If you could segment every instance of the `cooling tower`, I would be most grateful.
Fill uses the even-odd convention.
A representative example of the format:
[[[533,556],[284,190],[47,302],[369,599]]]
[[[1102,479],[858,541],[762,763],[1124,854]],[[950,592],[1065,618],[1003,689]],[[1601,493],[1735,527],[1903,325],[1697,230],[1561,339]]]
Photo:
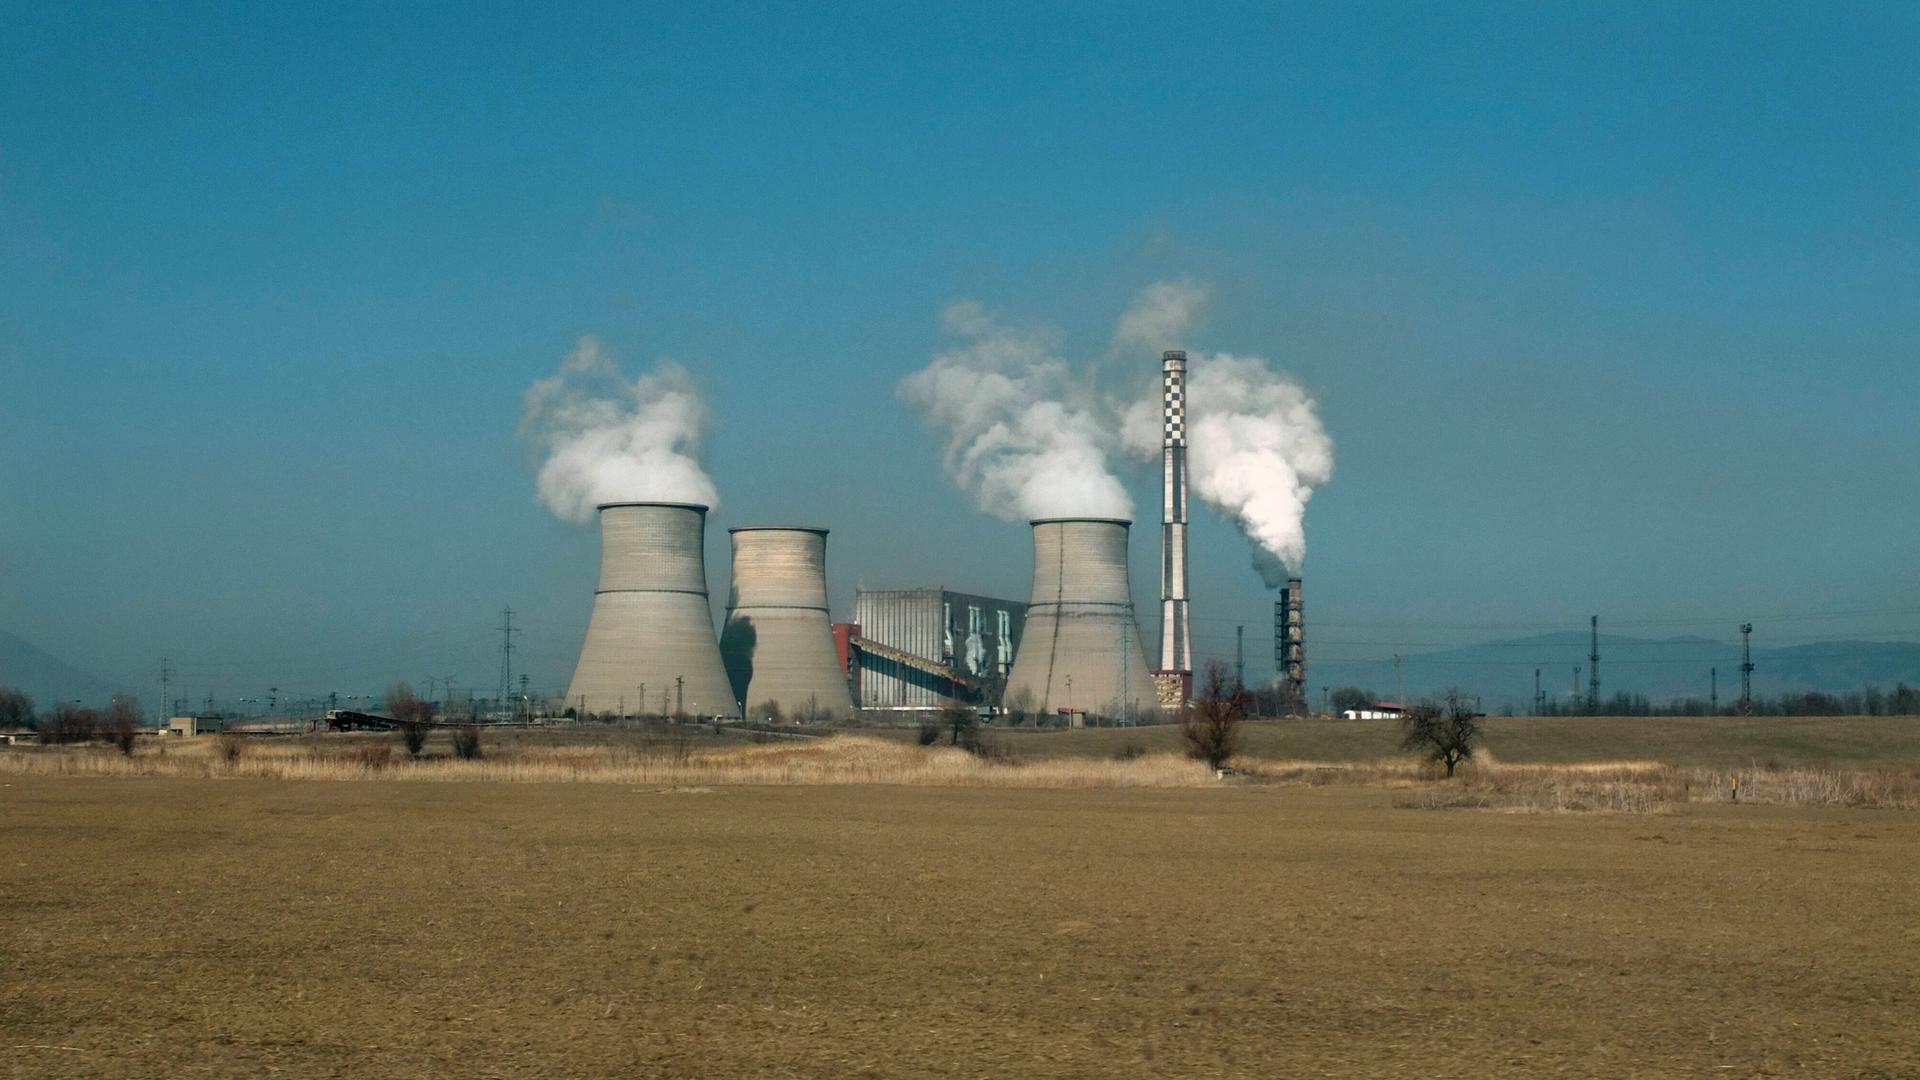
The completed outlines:
[[[568,704],[592,713],[685,713],[698,716],[738,716],[714,632],[705,578],[703,548],[706,506],[680,503],[611,503],[600,505],[602,555],[600,576],[586,637],[568,693]]]
[[[1116,519],[1063,518],[1032,521],[1035,560],[1032,593],[1018,652],[1005,690],[1010,700],[1028,694],[1035,708],[1047,713],[1068,709],[1109,717],[1121,717],[1159,710],[1135,619],[1128,578],[1127,551],[1129,521]]]
[[[728,614],[720,645],[735,699],[745,702],[749,715],[758,718],[762,706],[772,701],[788,717],[824,712],[830,719],[844,718],[852,709],[851,696],[832,636],[825,583],[824,552],[827,529],[772,526],[732,528],[733,556]]]

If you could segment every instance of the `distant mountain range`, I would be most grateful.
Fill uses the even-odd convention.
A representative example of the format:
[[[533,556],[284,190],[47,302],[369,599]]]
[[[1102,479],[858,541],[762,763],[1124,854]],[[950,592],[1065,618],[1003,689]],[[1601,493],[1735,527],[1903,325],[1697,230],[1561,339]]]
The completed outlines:
[[[1454,686],[1480,696],[1487,709],[1531,707],[1535,668],[1549,700],[1566,701],[1575,691],[1574,667],[1579,666],[1578,695],[1587,694],[1589,636],[1573,631],[1402,655],[1405,697],[1417,699]],[[1729,703],[1739,698],[1741,652],[1739,643],[1699,637],[1648,639],[1602,634],[1599,643],[1602,699],[1626,691],[1659,702],[1688,697],[1708,698],[1713,670],[1717,667],[1720,702]],[[1753,650],[1753,691],[1757,698],[1804,691],[1839,692],[1874,685],[1890,690],[1899,681],[1920,688],[1920,643],[1843,640]],[[1359,685],[1389,699],[1397,693],[1393,661],[1316,660],[1308,637],[1309,682],[1317,705],[1321,686]]]
[[[115,690],[105,681],[54,656],[11,633],[0,631],[0,685],[22,690],[32,697],[37,707],[46,708],[61,702],[78,700],[88,705],[104,705]]]

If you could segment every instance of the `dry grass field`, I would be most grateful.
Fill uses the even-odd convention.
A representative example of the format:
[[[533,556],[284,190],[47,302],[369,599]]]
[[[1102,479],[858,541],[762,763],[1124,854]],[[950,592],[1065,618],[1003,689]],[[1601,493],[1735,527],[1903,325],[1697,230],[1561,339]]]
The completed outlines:
[[[6,776],[0,862],[8,908],[0,933],[0,1070],[7,1076],[1459,1076],[1913,1076],[1920,1070],[1920,819],[1903,812],[1699,805],[1674,816],[1423,813],[1394,809],[1386,792],[1361,786],[1038,790],[880,786],[672,788],[605,784],[363,783]]]
[[[1286,745],[1227,784],[1152,746],[1167,730],[1011,735],[1013,764],[862,735],[812,743],[526,733],[496,740],[487,759],[367,762],[391,735],[253,741],[230,763],[211,739],[143,749],[131,760],[99,746],[0,755],[0,1076],[1419,1076],[1920,1076],[1920,806],[1899,727],[1844,736],[1885,742],[1885,757],[1842,755],[1828,743],[1755,769],[1756,751],[1700,758],[1724,732],[1672,736],[1683,765],[1553,744],[1532,758],[1496,727],[1494,760],[1445,785],[1379,746],[1343,755],[1276,724],[1250,737]],[[1728,762],[1751,778],[1746,801],[1730,805],[1716,784]]]

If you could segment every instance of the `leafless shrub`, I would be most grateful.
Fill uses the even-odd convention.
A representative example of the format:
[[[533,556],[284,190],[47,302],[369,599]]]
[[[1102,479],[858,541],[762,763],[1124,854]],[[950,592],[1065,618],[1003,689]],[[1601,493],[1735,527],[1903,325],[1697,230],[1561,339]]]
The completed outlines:
[[[223,732],[216,739],[216,751],[219,758],[231,769],[237,767],[246,750],[246,742],[245,737],[233,732]]]
[[[355,748],[348,754],[349,760],[370,772],[377,772],[383,770],[392,762],[392,745],[386,742],[363,744]]]
[[[34,707],[32,698],[24,692],[11,687],[0,687],[0,728],[11,729],[31,727],[34,721]]]
[[[1419,753],[1444,768],[1446,778],[1452,778],[1459,764],[1472,758],[1481,735],[1479,721],[1482,715],[1474,710],[1471,698],[1457,689],[1449,689],[1438,706],[1425,705],[1409,710],[1403,721],[1402,749]]]
[[[1130,761],[1143,756],[1146,752],[1145,747],[1136,742],[1128,742],[1120,746],[1113,754],[1114,761]]]
[[[457,757],[463,760],[475,760],[482,757],[482,743],[480,728],[474,724],[465,724],[453,734],[453,748]]]
[[[939,723],[932,721],[924,722],[919,731],[918,738],[919,746],[931,746],[939,741],[943,733],[943,728]]]
[[[1252,700],[1246,691],[1231,680],[1225,662],[1213,661],[1208,664],[1205,686],[1181,721],[1182,738],[1190,758],[1207,763],[1211,769],[1220,770],[1239,750],[1241,724],[1247,715]]]

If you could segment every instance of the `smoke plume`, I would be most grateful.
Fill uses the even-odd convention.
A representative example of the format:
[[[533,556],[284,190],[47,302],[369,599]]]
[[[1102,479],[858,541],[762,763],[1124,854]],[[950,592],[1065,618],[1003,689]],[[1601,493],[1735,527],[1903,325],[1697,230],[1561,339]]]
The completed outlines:
[[[1314,489],[1332,479],[1333,447],[1319,417],[1316,403],[1294,379],[1272,369],[1262,357],[1189,352],[1187,380],[1187,454],[1190,493],[1239,527],[1253,546],[1253,565],[1270,588],[1283,585],[1289,568],[1298,571],[1305,556],[1304,511]],[[1121,320],[1115,341],[1160,348],[1181,343],[1204,301],[1205,291],[1190,285],[1159,283],[1144,290]],[[1161,449],[1163,408],[1157,391],[1122,406],[1126,449],[1143,460],[1157,460]]]
[[[1054,354],[1048,334],[1006,327],[973,301],[951,304],[943,314],[944,326],[962,342],[901,382],[898,392],[902,401],[920,410],[927,425],[946,436],[944,463],[949,474],[987,512],[1009,521],[1059,516],[1132,517],[1131,499],[1106,462],[1114,430],[1106,407],[1089,380],[1078,378],[1067,362]]]
[[[595,337],[583,336],[553,376],[533,382],[524,395],[521,436],[542,455],[536,481],[539,500],[562,519],[579,523],[591,522],[600,503],[622,501],[677,501],[717,506],[717,491],[696,457],[707,419],[705,406],[684,368],[665,359],[651,372],[630,381]]]
[[[1156,354],[1183,344],[1185,336],[1197,320],[1207,298],[1206,289],[1190,282],[1156,282],[1142,290],[1119,320],[1114,336],[1115,351]]]

